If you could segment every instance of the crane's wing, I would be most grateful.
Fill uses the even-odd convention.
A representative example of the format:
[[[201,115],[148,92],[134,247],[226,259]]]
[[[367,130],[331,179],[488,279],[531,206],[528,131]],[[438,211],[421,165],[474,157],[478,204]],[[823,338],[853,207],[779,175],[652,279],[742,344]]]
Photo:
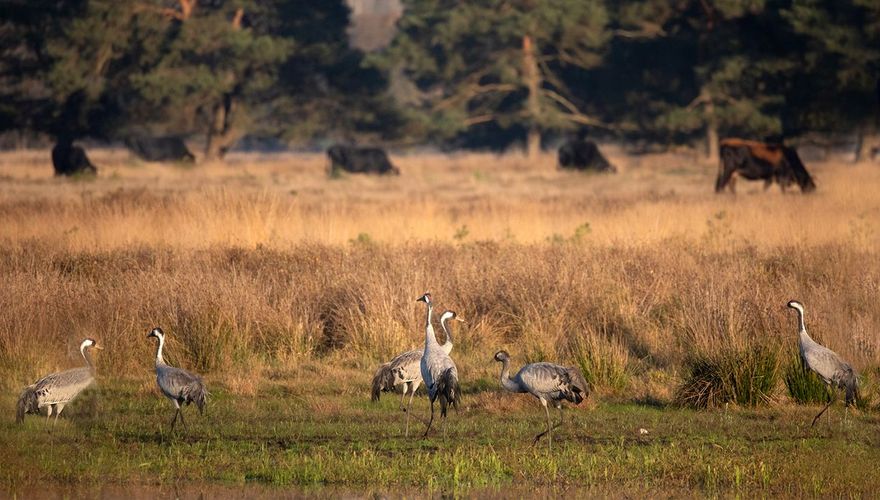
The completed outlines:
[[[69,401],[75,397],[84,389],[94,382],[94,378],[90,369],[84,367],[64,371],[48,375],[37,381],[34,385],[34,391],[38,400],[41,405],[60,403]]]
[[[835,382],[841,378],[839,372],[852,372],[852,367],[844,361],[834,352],[827,348],[816,343],[814,343],[803,350],[803,358],[809,368],[815,372],[828,383]]]
[[[390,365],[390,369],[394,378],[394,385],[415,380],[421,378],[420,362],[423,354],[423,350],[413,350],[402,353],[391,360]]]
[[[524,388],[537,397],[553,400],[565,399],[578,405],[589,393],[588,385],[578,370],[550,363],[541,362],[527,365],[520,370],[516,377]]]

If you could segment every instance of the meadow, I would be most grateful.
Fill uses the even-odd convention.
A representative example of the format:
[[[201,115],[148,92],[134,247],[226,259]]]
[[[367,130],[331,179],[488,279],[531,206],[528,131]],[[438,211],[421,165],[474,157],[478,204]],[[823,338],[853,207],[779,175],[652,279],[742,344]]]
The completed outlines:
[[[101,170],[97,179],[55,179],[45,150],[0,154],[0,401],[9,418],[0,423],[0,444],[6,449],[0,479],[8,492],[24,491],[34,484],[202,484],[349,488],[358,495],[372,491],[494,494],[537,486],[544,494],[745,493],[869,496],[878,482],[880,377],[879,169],[874,165],[808,161],[819,190],[808,196],[740,181],[737,196],[712,192],[716,167],[687,154],[632,156],[611,152],[622,173],[610,176],[557,172],[550,154],[534,165],[515,155],[426,153],[392,156],[404,174],[397,178],[347,177],[328,179],[322,154],[234,154],[226,164],[186,166],[143,164],[114,149],[90,153]],[[369,403],[369,382],[377,364],[423,342],[423,307],[413,301],[425,291],[468,321],[456,330],[454,352],[465,390],[463,407],[448,418],[447,437],[401,438],[402,417],[391,394],[378,405]],[[533,398],[500,393],[495,350],[509,350],[514,368],[539,359],[578,365],[594,389],[588,405],[566,411],[569,423],[559,429],[552,453],[530,442],[544,415]],[[77,345],[91,335],[107,348],[97,355],[98,387],[68,409],[52,434],[36,416],[18,428],[11,417],[18,391],[45,373],[79,365]],[[803,301],[810,335],[848,359],[862,376],[862,402],[845,417],[840,404],[812,430],[808,423],[828,395],[796,365],[796,315],[784,306],[791,298]],[[188,413],[192,434],[168,435],[171,407],[156,391],[152,365],[155,346],[145,335],[155,325],[169,333],[166,360],[204,374],[212,394],[207,417]]]

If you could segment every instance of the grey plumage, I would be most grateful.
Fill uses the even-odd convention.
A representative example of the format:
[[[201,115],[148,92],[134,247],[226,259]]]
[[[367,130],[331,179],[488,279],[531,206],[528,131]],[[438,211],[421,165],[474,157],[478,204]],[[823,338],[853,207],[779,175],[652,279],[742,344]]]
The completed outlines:
[[[391,367],[391,362],[387,362],[380,365],[376,371],[373,378],[371,388],[371,401],[375,402],[380,400],[381,392],[388,392],[394,390],[394,379]]]
[[[403,385],[403,397],[408,393],[413,394],[422,382],[420,367],[420,361],[423,354],[423,349],[416,349],[399,354],[387,363],[383,363],[375,372],[372,383],[371,400],[377,402],[380,398],[380,393],[394,391],[397,386]],[[448,310],[441,315],[440,321],[446,337],[441,347],[448,355],[453,349],[453,341],[451,331],[448,324],[448,320],[465,321],[458,317],[454,311]]]
[[[460,398],[460,391],[457,370],[454,362],[437,341],[431,320],[433,306],[430,294],[426,293],[416,301],[426,302],[427,307],[425,348],[420,361],[420,371],[428,392],[431,409],[431,416],[424,435],[425,437],[431,429],[434,417],[434,403],[439,397],[441,408],[441,417],[445,418],[447,405],[451,404],[457,408]]]
[[[23,422],[26,413],[39,413],[40,408],[47,407],[47,421],[54,411],[56,424],[58,417],[68,403],[74,399],[86,388],[94,382],[95,370],[88,353],[90,348],[102,349],[93,339],[87,338],[80,343],[80,351],[87,366],[47,375],[33,384],[26,387],[21,393],[17,404],[16,419],[18,423]]]
[[[859,397],[857,375],[851,365],[842,359],[838,354],[814,341],[808,334],[805,327],[803,304],[793,300],[788,302],[787,306],[795,310],[798,316],[799,328],[799,335],[798,342],[800,358],[803,366],[817,374],[832,391],[832,396],[829,402],[814,418],[811,426],[815,424],[818,419],[835,400],[836,389],[843,389],[845,393],[845,406],[858,403]]]
[[[548,426],[547,430],[537,435],[533,441],[537,442],[544,434],[549,434],[549,442],[552,449],[552,429],[562,424],[562,401],[566,400],[575,404],[581,403],[590,393],[589,387],[581,372],[577,368],[560,366],[552,363],[542,362],[529,364],[522,367],[514,377],[509,376],[510,355],[505,351],[501,350],[495,354],[494,359],[502,364],[501,376],[501,384],[508,391],[518,393],[529,393],[538,399],[544,408],[547,416]],[[560,410],[560,422],[552,426],[548,408],[548,402]]]
[[[408,436],[409,420],[409,414],[415,392],[423,381],[420,366],[424,350],[412,350],[403,353],[392,359],[389,363],[385,363],[378,368],[373,379],[371,401],[378,401],[381,392],[393,391],[398,385],[402,387],[400,409],[406,413],[405,436]],[[444,344],[439,347],[448,355],[454,346],[451,331],[447,322],[453,320],[464,322],[454,311],[448,310],[441,315],[440,322],[446,336]],[[408,405],[404,406],[403,401],[408,392],[410,396]],[[445,406],[441,401],[441,407]]]
[[[158,339],[156,362],[157,384],[164,395],[174,403],[176,409],[175,416],[171,423],[172,431],[179,416],[185,428],[187,428],[181,407],[195,402],[201,414],[204,413],[208,395],[206,387],[200,377],[183,369],[167,365],[163,359],[164,333],[161,328],[156,327],[147,335]]]

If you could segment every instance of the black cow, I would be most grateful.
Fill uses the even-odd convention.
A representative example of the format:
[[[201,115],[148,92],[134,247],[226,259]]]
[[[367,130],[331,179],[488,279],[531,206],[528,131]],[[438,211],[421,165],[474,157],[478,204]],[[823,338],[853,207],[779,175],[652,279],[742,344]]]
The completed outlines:
[[[570,139],[563,143],[558,150],[558,168],[563,169],[571,169],[583,171],[592,170],[600,172],[616,173],[617,169],[603,156],[594,142],[583,139]]]
[[[341,171],[352,173],[363,173],[383,175],[399,175],[400,171],[390,161],[385,151],[379,148],[359,147],[340,145],[333,145],[327,149],[327,155],[330,161],[329,175],[333,175]]]
[[[188,162],[195,162],[195,157],[188,149],[181,137],[171,136],[163,137],[129,137],[124,141],[130,150],[143,160],[153,162],[171,161]]]
[[[778,143],[769,143],[732,138],[721,140],[720,147],[720,164],[715,189],[718,194],[728,186],[734,193],[735,177],[739,176],[749,180],[764,180],[766,190],[775,180],[783,191],[793,183],[797,183],[804,193],[815,191],[816,185],[800,159],[795,149]]]
[[[51,153],[54,170],[56,176],[70,176],[78,174],[96,175],[98,169],[91,163],[82,147],[74,146],[71,140],[60,139],[53,148]]]

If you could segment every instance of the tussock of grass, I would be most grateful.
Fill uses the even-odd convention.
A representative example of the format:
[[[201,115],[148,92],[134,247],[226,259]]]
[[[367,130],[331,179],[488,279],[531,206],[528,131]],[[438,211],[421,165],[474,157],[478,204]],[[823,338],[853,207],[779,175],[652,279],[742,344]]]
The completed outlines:
[[[787,391],[789,397],[798,404],[805,404],[828,403],[830,396],[829,390],[824,382],[814,373],[803,366],[797,355],[787,363],[784,370],[783,378]]]
[[[686,372],[683,382],[675,393],[675,402],[680,405],[695,408],[715,407],[728,403],[752,407],[769,402],[778,381],[778,355],[775,349],[757,344],[743,350],[729,349],[692,358],[685,363]]]

